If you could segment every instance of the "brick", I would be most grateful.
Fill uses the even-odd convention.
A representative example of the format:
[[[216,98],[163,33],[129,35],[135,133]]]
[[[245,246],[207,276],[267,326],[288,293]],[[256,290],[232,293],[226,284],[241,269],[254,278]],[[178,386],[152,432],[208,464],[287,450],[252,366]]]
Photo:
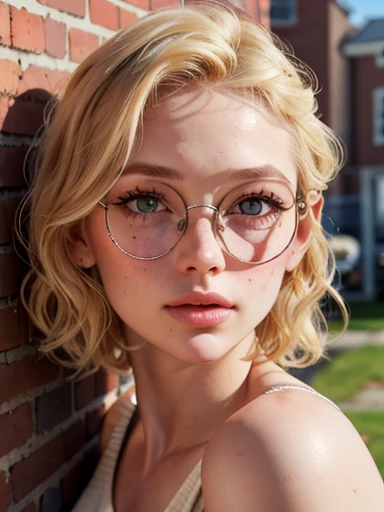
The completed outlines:
[[[259,9],[264,11],[269,12],[270,8],[270,0],[258,0]]]
[[[85,472],[87,476],[87,480],[89,481],[90,480],[99,461],[101,455],[100,444],[95,444],[97,445],[94,445],[86,452],[84,460],[85,464]]]
[[[64,433],[63,437],[64,455],[65,461],[69,461],[72,457],[80,451],[86,440],[85,427],[85,421],[82,419],[71,425]]]
[[[63,58],[66,54],[66,27],[65,23],[59,22],[48,17],[44,21],[45,48],[46,53],[54,57],[59,58]]]
[[[62,507],[63,500],[61,486],[53,487],[48,488],[46,492],[42,496],[40,500],[40,507],[39,512],[62,512],[63,508]]]
[[[41,4],[61,11],[70,13],[80,17],[84,17],[86,10],[86,0],[36,0]]]
[[[15,464],[11,469],[11,484],[14,501],[18,502],[34,489],[57,471],[64,464],[64,457],[62,437],[58,436],[47,444],[28,457]]]
[[[19,447],[26,443],[26,441],[33,435],[33,428],[31,414],[31,408],[29,403],[24,403],[16,409],[0,416],[0,431],[2,434],[0,437],[0,457],[9,453],[14,449]]]
[[[10,505],[10,491],[9,486],[6,481],[5,473],[4,472],[0,472],[0,512],[6,512],[8,509]]]
[[[69,72],[60,71],[43,68],[36,66],[29,66],[27,70],[23,74],[21,81],[20,79],[18,94],[28,93],[30,101],[46,102],[48,98],[44,99],[41,92],[37,91],[33,91],[33,89],[42,89],[52,94],[56,94],[60,92],[70,74]]]
[[[20,203],[21,198],[14,198],[12,199],[4,200],[0,200],[0,244],[8,244],[12,243],[14,236],[14,224],[16,211]]]
[[[13,249],[9,248],[9,252],[0,253],[0,297],[5,298],[18,293],[22,280],[26,273],[27,269],[26,265],[18,256]]]
[[[42,434],[45,432],[50,430],[55,426],[70,417],[72,410],[72,388],[70,383],[66,383],[66,384],[57,388],[52,391],[41,396],[36,399],[36,409],[37,431],[38,434]]]
[[[40,53],[44,52],[45,46],[44,36],[43,17],[29,13],[26,8],[17,9],[13,7],[11,9],[11,38],[12,46],[19,49]]]
[[[20,188],[25,187],[26,183],[23,173],[23,164],[28,149],[25,145],[24,147],[4,148],[0,147],[0,188]]]
[[[5,97],[0,94],[0,132],[2,129],[2,127],[5,119],[8,113],[9,106],[10,100],[9,98]]]
[[[168,7],[176,6],[180,6],[181,3],[180,0],[151,0],[151,10],[155,10]]]
[[[85,462],[82,460],[70,470],[70,472],[64,477],[62,486],[63,492],[63,499],[64,505],[68,506],[72,506],[77,500],[84,489],[86,484]]]
[[[255,21],[260,22],[260,4],[259,0],[244,0],[243,2],[244,8],[248,15],[250,15]]]
[[[112,4],[106,0],[89,0],[90,18],[92,23],[103,26],[110,29],[115,30],[119,29],[119,11],[118,7]]]
[[[115,374],[101,368],[95,375],[96,383],[96,396],[104,395],[116,388],[117,388],[119,383],[118,376]]]
[[[0,330],[1,334],[0,345],[0,351],[11,349],[28,342],[30,330],[29,320],[26,312],[20,301],[13,307],[0,308]]]
[[[69,46],[70,60],[74,62],[80,63],[91,53],[98,48],[99,44],[98,40],[98,36],[82,30],[74,28],[71,28],[69,34]]]
[[[91,411],[87,412],[86,417],[86,431],[88,440],[100,433],[104,417],[105,417],[106,409],[105,404]]]
[[[0,93],[4,96],[15,96],[17,93],[20,78],[21,74],[21,68],[19,64],[12,61],[3,58],[0,62]]]
[[[0,3],[0,43],[7,46],[11,44],[11,33],[10,12],[10,7],[4,3]]]
[[[137,7],[139,7],[145,10],[149,10],[150,8],[150,0],[123,0],[127,3],[128,3]]]
[[[27,356],[9,365],[0,365],[0,403],[5,402],[26,392],[53,381],[59,377],[59,367],[51,362],[46,358],[39,356]]]
[[[95,379],[93,374],[76,382],[75,385],[75,410],[78,410],[84,407],[95,399]]]
[[[127,11],[123,9],[120,9],[120,28],[126,28],[130,26],[138,19],[137,15],[131,12]]]
[[[35,103],[21,100],[22,99],[17,99],[9,109],[3,123],[1,131],[9,134],[34,136],[39,128],[43,124],[44,104]]]

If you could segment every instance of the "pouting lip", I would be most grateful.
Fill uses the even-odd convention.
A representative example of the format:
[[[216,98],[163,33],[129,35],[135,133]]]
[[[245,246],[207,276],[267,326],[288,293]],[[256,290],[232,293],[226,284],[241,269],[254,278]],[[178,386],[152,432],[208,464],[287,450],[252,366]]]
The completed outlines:
[[[215,306],[214,305],[225,308],[230,309],[234,307],[233,303],[218,293],[212,292],[202,293],[204,292],[191,292],[193,293],[186,294],[171,302],[166,307],[176,307],[185,305],[208,306]]]

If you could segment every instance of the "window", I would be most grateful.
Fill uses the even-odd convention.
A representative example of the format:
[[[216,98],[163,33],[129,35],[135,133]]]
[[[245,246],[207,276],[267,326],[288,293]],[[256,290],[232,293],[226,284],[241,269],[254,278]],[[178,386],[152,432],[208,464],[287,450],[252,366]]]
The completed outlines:
[[[376,88],[373,92],[373,142],[375,146],[384,146],[384,86]]]
[[[383,47],[382,51],[377,54],[375,59],[376,65],[379,68],[384,68],[384,49]]]
[[[275,26],[294,25],[297,23],[297,4],[296,0],[271,0],[270,7],[270,15],[271,25]]]

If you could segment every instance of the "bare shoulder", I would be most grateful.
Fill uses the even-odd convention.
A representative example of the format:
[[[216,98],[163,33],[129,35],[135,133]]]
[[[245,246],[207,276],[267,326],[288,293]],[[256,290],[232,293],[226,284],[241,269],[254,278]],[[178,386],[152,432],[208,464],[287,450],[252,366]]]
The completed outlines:
[[[318,396],[297,390],[285,390],[257,398],[236,413],[220,427],[207,446],[202,465],[202,482],[206,512],[241,510],[245,512],[255,510],[255,502],[260,510],[271,512],[322,512],[326,511],[377,512],[383,510],[384,496],[383,482],[374,463],[359,435],[346,417],[334,406]]]
[[[101,453],[103,453],[108,445],[110,439],[114,429],[120,418],[122,408],[124,407],[129,403],[131,403],[132,391],[128,390],[116,400],[113,404],[108,410],[104,417],[101,431],[100,435]]]

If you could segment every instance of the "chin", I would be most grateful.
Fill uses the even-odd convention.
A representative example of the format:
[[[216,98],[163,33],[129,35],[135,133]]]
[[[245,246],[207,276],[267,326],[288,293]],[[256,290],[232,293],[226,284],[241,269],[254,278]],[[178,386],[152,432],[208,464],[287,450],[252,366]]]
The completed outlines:
[[[194,364],[209,363],[220,360],[222,358],[233,348],[236,343],[230,343],[228,339],[223,339],[223,337],[205,332],[200,334],[195,335],[184,341],[180,340],[179,343],[182,343],[181,352],[178,357],[187,363]]]

